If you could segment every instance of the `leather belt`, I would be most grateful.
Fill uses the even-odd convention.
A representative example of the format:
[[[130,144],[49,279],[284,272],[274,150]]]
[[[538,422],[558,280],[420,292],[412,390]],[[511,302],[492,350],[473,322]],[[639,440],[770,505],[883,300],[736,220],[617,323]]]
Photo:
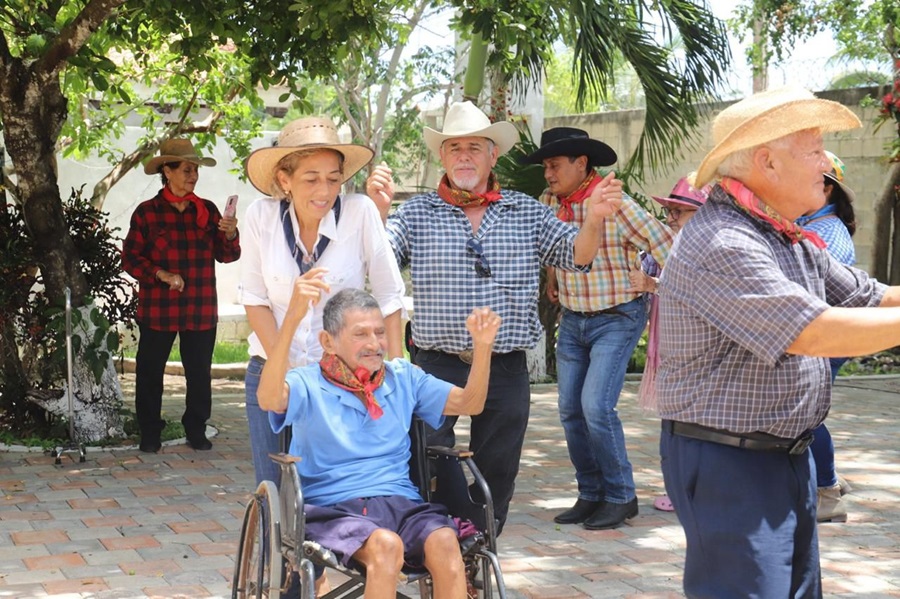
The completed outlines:
[[[813,433],[809,432],[795,439],[782,438],[760,432],[744,433],[736,433],[692,423],[664,420],[662,425],[664,431],[683,437],[706,441],[733,447],[757,451],[788,453],[792,455],[803,454],[813,441]]]
[[[624,315],[625,313],[621,310],[616,307],[613,307],[597,311],[583,312],[566,309],[566,311],[578,316],[588,318],[600,315]]]

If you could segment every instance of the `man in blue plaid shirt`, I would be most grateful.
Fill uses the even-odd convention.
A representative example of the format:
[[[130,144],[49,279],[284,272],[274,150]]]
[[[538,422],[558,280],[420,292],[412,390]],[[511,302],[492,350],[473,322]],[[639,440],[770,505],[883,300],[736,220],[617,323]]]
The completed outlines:
[[[469,102],[454,103],[446,113],[442,132],[425,127],[425,143],[439,157],[446,172],[437,191],[412,197],[388,218],[394,190],[389,168],[379,165],[367,181],[367,192],[380,208],[400,267],[410,267],[415,307],[412,329],[416,363],[427,372],[454,384],[465,383],[471,360],[471,342],[462,323],[475,306],[488,306],[500,315],[503,323],[495,341],[488,395],[483,413],[472,417],[470,449],[492,492],[495,516],[502,530],[512,496],[529,414],[530,392],[525,350],[534,346],[543,333],[537,311],[540,269],[546,265],[566,270],[588,271],[598,248],[603,220],[617,211],[622,201],[622,185],[611,172],[589,197],[585,224],[580,230],[557,219],[553,212],[530,196],[501,188],[492,172],[498,157],[513,147],[519,136],[514,126],[506,121],[491,124],[487,116]],[[453,447],[455,418],[448,418],[444,426],[430,435],[429,442]]]
[[[660,447],[666,489],[684,529],[687,543],[683,586],[687,597],[779,597],[796,599],[822,597],[817,532],[815,466],[808,447],[814,430],[827,416],[831,402],[831,375],[827,357],[869,354],[900,344],[900,287],[883,286],[862,271],[842,265],[827,253],[823,240],[793,223],[799,216],[825,204],[823,174],[832,168],[824,152],[823,133],[858,128],[861,121],[847,108],[797,87],[758,93],[721,111],[713,123],[714,146],[696,172],[695,187],[716,181],[707,201],[679,233],[659,282],[660,364],[657,381],[658,411],[663,420]]]

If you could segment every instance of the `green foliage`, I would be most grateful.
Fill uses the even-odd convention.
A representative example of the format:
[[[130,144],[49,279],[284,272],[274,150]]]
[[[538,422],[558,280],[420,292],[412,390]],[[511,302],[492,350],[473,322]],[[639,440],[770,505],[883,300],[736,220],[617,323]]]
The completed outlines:
[[[0,255],[0,275],[7,284],[0,286],[0,301],[5,307],[1,316],[5,330],[11,330],[20,349],[29,380],[38,388],[47,389],[58,387],[66,372],[66,327],[64,305],[51,304],[44,291],[41,274],[34,263],[33,247],[26,233],[20,207],[10,204],[0,214],[0,238],[6,240],[4,250]],[[133,284],[121,277],[119,241],[115,236],[116,229],[110,229],[105,214],[92,207],[79,190],[74,190],[64,207],[67,228],[80,257],[81,269],[88,283],[93,298],[86,298],[77,305],[93,305],[88,315],[93,332],[89,337],[83,332],[87,330],[81,311],[71,311],[73,352],[86,361],[98,381],[111,356],[118,349],[120,340],[115,327],[120,323],[132,323],[136,309],[136,297]],[[3,406],[25,417],[26,411],[24,399],[4,394],[0,395]]]

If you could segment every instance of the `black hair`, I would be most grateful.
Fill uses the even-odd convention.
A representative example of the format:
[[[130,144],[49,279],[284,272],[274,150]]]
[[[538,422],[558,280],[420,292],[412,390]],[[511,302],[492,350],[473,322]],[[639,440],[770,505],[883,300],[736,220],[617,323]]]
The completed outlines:
[[[163,186],[166,186],[168,182],[168,178],[166,176],[164,172],[164,167],[168,167],[173,170],[177,169],[183,161],[178,161],[176,162],[168,162],[160,165],[158,171],[160,174]]]
[[[850,198],[838,184],[826,176],[825,183],[831,186],[831,192],[828,199],[828,203],[835,206],[835,215],[843,222],[851,236],[855,233],[857,226],[855,218],[855,212]]]

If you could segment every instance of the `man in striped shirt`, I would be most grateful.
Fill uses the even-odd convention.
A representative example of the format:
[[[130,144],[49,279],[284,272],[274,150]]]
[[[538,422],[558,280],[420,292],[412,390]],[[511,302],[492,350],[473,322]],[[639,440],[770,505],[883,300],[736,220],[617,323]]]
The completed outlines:
[[[513,493],[529,412],[530,391],[525,352],[544,334],[536,312],[541,266],[552,266],[566,270],[588,270],[597,251],[604,220],[616,211],[621,201],[621,184],[612,174],[602,181],[585,205],[585,226],[580,230],[558,220],[550,210],[528,195],[501,188],[492,172],[498,158],[518,141],[518,132],[510,122],[493,123],[471,102],[453,103],[444,120],[443,132],[425,128],[425,143],[439,157],[446,172],[437,190],[408,199],[388,218],[394,188],[388,167],[377,167],[367,182],[367,190],[387,220],[386,229],[400,266],[410,268],[415,308],[412,329],[417,364],[430,374],[454,384],[465,383],[471,360],[471,343],[462,322],[474,306],[488,306],[501,316],[503,323],[495,340],[488,395],[483,413],[472,417],[470,449],[492,492],[495,516],[502,529]],[[448,418],[444,426],[428,438],[431,443],[454,446],[453,418]]]
[[[604,221],[600,230],[600,244],[590,272],[566,272],[550,268],[548,290],[549,300],[561,303],[562,311],[556,348],[560,419],[565,433],[569,455],[576,472],[578,497],[574,505],[553,518],[559,524],[583,523],[584,528],[594,530],[615,528],[639,513],[632,469],[626,451],[623,427],[616,410],[628,363],[647,322],[645,296],[631,287],[629,271],[639,268],[641,250],[651,255],[660,265],[664,264],[672,242],[672,231],[625,195],[619,212]],[[522,159],[522,163],[543,165],[548,187],[540,201],[551,207],[561,220],[583,228],[586,220],[586,199],[602,179],[594,167],[612,165],[617,159],[616,153],[605,143],[590,138],[584,130],[559,126],[543,132],[539,150]]]

